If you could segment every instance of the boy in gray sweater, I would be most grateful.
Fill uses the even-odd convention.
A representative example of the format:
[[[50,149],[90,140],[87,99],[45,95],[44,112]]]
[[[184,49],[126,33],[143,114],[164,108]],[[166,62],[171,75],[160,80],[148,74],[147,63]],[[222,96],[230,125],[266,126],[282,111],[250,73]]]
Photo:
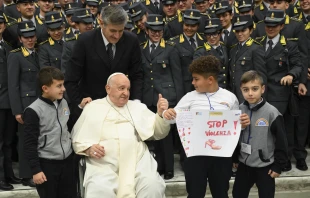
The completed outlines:
[[[238,198],[247,198],[253,185],[256,184],[260,198],[273,198],[275,193],[275,178],[279,176],[288,159],[288,155],[287,150],[288,148],[283,117],[275,107],[271,105],[262,98],[265,88],[262,77],[255,71],[248,71],[242,75],[240,86],[245,102],[240,105],[240,110],[244,113],[248,114],[250,118],[250,125],[243,129],[240,137],[239,144],[236,149],[233,157],[234,167],[239,167],[238,168],[233,189],[233,197]]]

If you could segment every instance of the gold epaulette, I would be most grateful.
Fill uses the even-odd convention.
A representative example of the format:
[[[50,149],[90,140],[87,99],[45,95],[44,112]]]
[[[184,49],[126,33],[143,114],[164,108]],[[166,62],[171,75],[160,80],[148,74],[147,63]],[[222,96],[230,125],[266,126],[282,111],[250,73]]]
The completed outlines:
[[[298,38],[287,38],[288,41],[298,41]]]
[[[141,43],[140,42],[140,46],[141,46],[145,45],[146,41]]]
[[[254,39],[253,38],[253,42],[261,46],[262,46],[262,44]]]
[[[18,23],[17,21],[13,21],[11,22],[6,24],[6,27],[10,27]]]
[[[202,45],[200,46],[199,46],[194,50],[197,51],[199,49],[205,47]]]
[[[165,43],[171,46],[175,46],[175,43],[171,41],[165,41]]]
[[[235,45],[234,43],[231,47],[230,45],[230,48],[233,48],[237,46],[239,44],[237,43]]]
[[[65,38],[65,40],[66,42],[78,39],[74,36],[75,37]]]
[[[290,17],[291,20],[301,22],[301,19],[296,18],[292,17]]]
[[[256,41],[260,42],[264,40],[266,36],[261,36],[263,37],[256,37],[255,39]]]
[[[255,24],[258,24],[264,22],[264,20],[260,20],[262,21],[259,21]]]
[[[18,21],[14,18],[6,15],[7,18],[13,20],[14,21]]]
[[[169,39],[171,41],[176,39],[180,37],[180,35],[178,35]]]
[[[12,47],[12,44],[6,41],[4,41],[6,44]]]
[[[220,41],[220,43],[222,46],[226,46],[224,42]]]
[[[205,13],[199,13],[203,16],[205,16],[209,18],[210,20],[211,16],[209,14]]]
[[[14,53],[22,50],[21,49],[21,48],[16,48],[18,49],[15,49],[9,52]]]
[[[42,42],[37,45],[43,45],[43,44],[48,42],[48,40],[46,40]]]
[[[177,19],[178,15],[176,15],[170,18],[167,18],[166,22],[168,22],[166,24],[176,19]]]

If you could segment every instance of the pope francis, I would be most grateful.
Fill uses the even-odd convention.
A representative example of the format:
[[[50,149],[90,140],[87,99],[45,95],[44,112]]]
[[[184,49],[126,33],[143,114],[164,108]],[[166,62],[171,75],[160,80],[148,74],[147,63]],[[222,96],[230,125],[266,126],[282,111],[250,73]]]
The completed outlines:
[[[85,198],[161,198],[165,197],[165,183],[157,172],[157,163],[151,155],[146,145],[143,141],[151,139],[157,140],[165,137],[169,133],[170,125],[163,120],[161,116],[163,111],[168,108],[168,102],[160,94],[157,106],[157,115],[147,109],[146,105],[136,101],[129,100],[130,81],[123,73],[114,73],[108,79],[106,87],[107,97],[93,101],[86,105],[80,117],[74,127],[72,138],[74,151],[78,154],[86,156],[86,172],[84,178]]]

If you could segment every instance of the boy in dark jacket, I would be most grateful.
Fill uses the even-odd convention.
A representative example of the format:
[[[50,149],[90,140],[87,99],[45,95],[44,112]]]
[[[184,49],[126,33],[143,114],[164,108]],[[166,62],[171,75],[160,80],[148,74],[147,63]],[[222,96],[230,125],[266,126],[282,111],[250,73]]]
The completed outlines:
[[[259,197],[262,198],[273,198],[275,193],[275,178],[279,176],[288,159],[288,155],[287,150],[288,148],[283,117],[275,107],[271,105],[262,98],[265,88],[262,77],[255,71],[251,70],[243,74],[241,78],[241,82],[240,86],[245,102],[239,106],[243,113],[249,114],[250,120],[250,125],[243,129],[239,142],[240,144],[235,151],[233,160],[238,163],[234,163],[234,167],[238,167],[238,168],[233,189],[233,197],[238,198],[247,198],[252,187],[255,183],[258,189]]]

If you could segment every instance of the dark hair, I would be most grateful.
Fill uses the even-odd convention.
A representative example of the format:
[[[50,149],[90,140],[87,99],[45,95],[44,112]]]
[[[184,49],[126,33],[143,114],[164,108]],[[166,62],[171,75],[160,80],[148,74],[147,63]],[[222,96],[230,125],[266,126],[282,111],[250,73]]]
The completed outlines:
[[[41,69],[38,74],[37,77],[39,87],[40,91],[44,85],[49,86],[53,84],[53,80],[64,80],[64,75],[58,68],[50,66],[46,66]]]
[[[246,72],[242,75],[241,80],[240,87],[243,84],[253,81],[257,80],[262,85],[264,85],[264,82],[262,77],[257,71],[251,70]]]
[[[206,78],[210,77],[208,76],[213,76],[216,80],[217,78],[217,77],[220,72],[220,62],[215,56],[211,55],[206,55],[208,56],[204,56],[200,57],[192,62],[189,67],[189,70],[191,74],[195,73],[201,75],[202,75]]]

